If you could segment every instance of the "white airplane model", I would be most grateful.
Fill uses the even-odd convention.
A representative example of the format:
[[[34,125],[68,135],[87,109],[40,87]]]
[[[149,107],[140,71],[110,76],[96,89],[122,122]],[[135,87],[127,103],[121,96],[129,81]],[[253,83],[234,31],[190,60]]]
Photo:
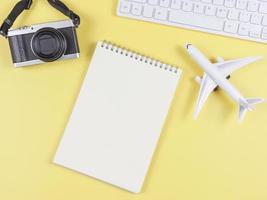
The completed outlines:
[[[188,52],[191,56],[199,65],[205,72],[202,78],[196,76],[196,80],[200,85],[200,90],[197,104],[195,112],[195,119],[197,119],[199,113],[207,99],[210,94],[218,87],[222,89],[235,101],[239,104],[239,120],[242,121],[244,117],[247,110],[250,111],[254,110],[254,105],[264,102],[264,99],[258,98],[253,98],[247,99],[243,97],[240,93],[227,79],[233,72],[242,67],[258,60],[262,57],[252,57],[227,61],[225,61],[221,58],[216,59],[218,62],[214,64],[209,61],[197,48],[190,44],[186,44],[186,48]]]

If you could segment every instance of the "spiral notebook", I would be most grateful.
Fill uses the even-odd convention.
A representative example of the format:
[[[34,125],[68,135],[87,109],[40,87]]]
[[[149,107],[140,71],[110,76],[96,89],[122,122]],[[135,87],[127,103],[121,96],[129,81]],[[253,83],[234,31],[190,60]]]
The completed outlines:
[[[60,143],[54,159],[55,163],[68,168],[127,190],[136,193],[140,192],[161,132],[165,121],[181,75],[181,70],[179,69],[133,52],[106,42],[98,42],[90,65],[82,87],[63,137]]]

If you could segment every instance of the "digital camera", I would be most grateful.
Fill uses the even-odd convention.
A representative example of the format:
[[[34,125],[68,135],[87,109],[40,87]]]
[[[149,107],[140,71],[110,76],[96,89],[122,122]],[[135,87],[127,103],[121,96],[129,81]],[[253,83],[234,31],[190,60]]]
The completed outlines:
[[[16,67],[20,67],[43,63],[46,62],[51,62],[64,59],[78,58],[80,54],[78,42],[76,32],[76,28],[71,20],[65,20],[67,21],[62,21],[35,25],[22,27],[18,29],[9,30],[8,35],[8,39],[11,51],[13,62]]]
[[[30,9],[33,0],[22,0],[18,2],[0,28],[0,34],[7,38],[9,43],[13,62],[16,67],[20,67],[67,59],[78,58],[80,54],[77,36],[76,32],[76,28],[80,25],[80,17],[72,11],[63,3],[59,0],[48,0],[49,3],[55,8],[71,19],[67,20],[26,26],[16,29],[10,29],[13,24],[18,16],[20,15],[23,10]]]

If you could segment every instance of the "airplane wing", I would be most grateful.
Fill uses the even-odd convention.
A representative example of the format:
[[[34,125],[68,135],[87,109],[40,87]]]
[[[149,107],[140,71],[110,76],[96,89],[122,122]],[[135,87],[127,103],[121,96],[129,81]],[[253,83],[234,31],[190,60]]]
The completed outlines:
[[[228,61],[223,61],[223,60],[217,63],[213,64],[216,67],[221,71],[222,75],[226,77],[230,75],[235,71],[241,68],[262,58],[263,57],[257,56],[259,57],[250,57],[241,59],[237,59]],[[201,110],[208,97],[214,90],[218,85],[205,73],[204,73],[203,77],[201,80],[200,85],[201,83],[199,94],[195,112],[195,119],[198,117],[199,113]]]
[[[230,75],[235,71],[241,68],[262,58],[263,57],[257,56],[259,57],[251,57],[239,59],[232,60],[228,61],[224,61],[213,64],[220,70],[221,70],[222,74],[226,77]]]
[[[205,72],[202,79],[201,78],[201,83],[198,99],[195,112],[195,120],[198,117],[199,113],[201,110],[208,97],[213,91],[217,86],[217,85]]]

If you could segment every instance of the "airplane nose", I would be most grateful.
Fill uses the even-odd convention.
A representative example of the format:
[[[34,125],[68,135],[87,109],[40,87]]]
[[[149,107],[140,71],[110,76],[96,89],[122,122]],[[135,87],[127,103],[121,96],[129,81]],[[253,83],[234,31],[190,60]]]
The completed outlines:
[[[186,48],[188,51],[189,48],[192,44],[186,44]]]

